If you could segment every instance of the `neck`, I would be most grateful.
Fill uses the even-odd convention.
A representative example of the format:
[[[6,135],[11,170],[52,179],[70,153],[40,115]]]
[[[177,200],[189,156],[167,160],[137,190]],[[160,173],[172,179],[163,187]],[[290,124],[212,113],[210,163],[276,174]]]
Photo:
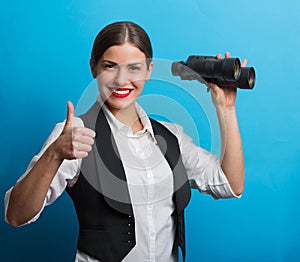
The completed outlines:
[[[111,108],[113,107],[108,107],[112,114],[121,122],[130,127],[131,127],[133,133],[135,133],[143,129],[143,124],[142,124],[136,111],[135,104],[133,104],[129,106],[121,109]]]

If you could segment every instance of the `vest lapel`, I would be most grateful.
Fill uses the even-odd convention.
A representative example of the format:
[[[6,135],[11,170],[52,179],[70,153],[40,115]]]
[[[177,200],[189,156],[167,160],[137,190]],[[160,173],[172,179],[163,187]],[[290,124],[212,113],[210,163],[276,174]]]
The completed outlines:
[[[150,119],[154,132],[157,141],[160,148],[171,168],[173,172],[174,190],[174,195],[176,206],[177,213],[181,213],[189,202],[191,197],[191,193],[189,183],[185,169],[182,162],[181,155],[177,139],[174,134],[171,133],[168,129],[158,122],[152,119]]]
[[[87,168],[90,172],[82,172],[85,176],[91,173],[91,167],[95,167],[97,176],[90,178],[86,177],[90,184],[91,184],[99,191],[103,194],[104,198],[109,205],[116,210],[129,215],[133,215],[129,192],[124,169],[121,161],[119,157],[119,153],[109,125],[99,103],[96,102],[92,108],[84,115],[82,117],[83,121],[88,124],[84,126],[88,126],[93,129],[95,128],[96,134],[95,143],[92,151],[89,155],[94,157],[88,157],[84,159],[82,164],[83,170]],[[92,161],[87,161],[89,158],[94,160]],[[95,181],[95,177],[97,177],[97,181]]]
[[[174,189],[173,200],[176,205],[176,214],[175,218],[177,226],[175,241],[173,247],[175,250],[179,245],[182,251],[183,261],[185,261],[186,252],[185,247],[185,232],[184,213],[184,209],[190,201],[191,196],[191,192],[187,175],[184,167],[182,162],[180,150],[176,136],[171,133],[168,129],[158,122],[151,119],[151,121],[155,136],[160,148],[163,153],[173,172]]]

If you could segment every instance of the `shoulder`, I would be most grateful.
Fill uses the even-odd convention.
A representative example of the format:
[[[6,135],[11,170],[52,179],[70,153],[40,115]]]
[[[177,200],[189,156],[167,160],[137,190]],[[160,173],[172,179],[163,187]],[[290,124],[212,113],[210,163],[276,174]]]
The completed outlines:
[[[178,124],[173,123],[164,121],[157,121],[165,127],[179,139],[177,140],[181,140],[183,133],[183,127]]]
[[[192,147],[197,147],[194,143],[192,137],[185,132],[183,127],[181,125],[174,123],[162,121],[159,121],[159,123],[163,125],[165,127],[177,138],[180,148],[187,153]]]

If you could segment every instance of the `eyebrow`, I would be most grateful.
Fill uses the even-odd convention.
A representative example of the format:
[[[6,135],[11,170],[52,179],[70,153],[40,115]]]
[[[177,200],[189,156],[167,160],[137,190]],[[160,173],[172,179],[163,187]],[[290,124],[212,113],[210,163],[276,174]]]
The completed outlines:
[[[107,60],[101,60],[101,63],[109,63],[114,65],[118,65],[119,64],[113,61]],[[131,63],[127,64],[128,66],[143,65],[145,64],[142,62],[133,62],[135,63]]]
[[[117,65],[118,64],[114,62],[109,60],[100,60],[101,63],[109,63]]]

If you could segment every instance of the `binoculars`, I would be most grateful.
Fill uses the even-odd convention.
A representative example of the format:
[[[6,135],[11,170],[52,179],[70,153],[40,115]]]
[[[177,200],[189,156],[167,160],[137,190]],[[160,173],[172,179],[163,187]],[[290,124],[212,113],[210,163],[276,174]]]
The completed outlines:
[[[173,62],[171,68],[173,76],[179,76],[183,80],[197,80],[203,83],[203,80],[214,83],[221,87],[232,87],[244,89],[253,89],[255,82],[255,71],[253,67],[241,67],[241,64],[239,58],[227,58],[219,59],[215,57],[211,56],[201,56],[193,55],[189,56],[186,62],[182,61],[177,62]]]

